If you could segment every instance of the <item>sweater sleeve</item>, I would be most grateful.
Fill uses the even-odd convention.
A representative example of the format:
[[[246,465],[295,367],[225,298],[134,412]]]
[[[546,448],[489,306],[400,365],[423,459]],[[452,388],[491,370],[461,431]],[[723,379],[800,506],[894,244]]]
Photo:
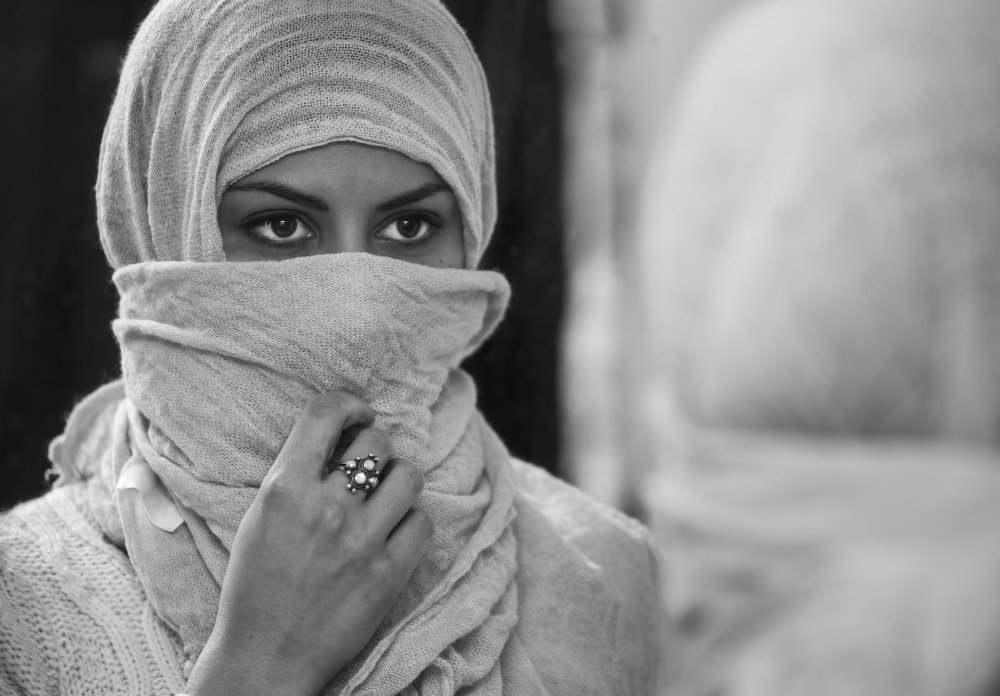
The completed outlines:
[[[43,607],[26,579],[11,562],[9,544],[16,543],[16,538],[11,538],[10,529],[1,529],[0,534],[0,693],[30,696],[58,696],[57,672],[53,665],[48,664],[45,635],[48,624]]]

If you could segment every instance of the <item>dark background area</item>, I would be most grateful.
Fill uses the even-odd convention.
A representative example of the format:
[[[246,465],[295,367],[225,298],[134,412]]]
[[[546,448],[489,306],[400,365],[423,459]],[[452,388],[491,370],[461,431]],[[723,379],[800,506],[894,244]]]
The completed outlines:
[[[102,128],[117,80],[118,67],[134,29],[153,3],[148,0],[4,0],[0,5],[0,95],[0,131],[4,138],[0,196],[3,220],[0,250],[0,483],[0,509],[43,492],[48,442],[59,433],[74,402],[119,373],[117,348],[109,327],[118,302],[97,236],[92,192]],[[499,224],[482,267],[504,271],[515,289],[508,318],[491,341],[466,364],[480,386],[480,407],[515,455],[551,469],[558,458],[557,347],[563,292],[562,218],[559,168],[561,161],[560,82],[546,4],[541,0],[445,0],[480,52],[494,98],[499,192]]]

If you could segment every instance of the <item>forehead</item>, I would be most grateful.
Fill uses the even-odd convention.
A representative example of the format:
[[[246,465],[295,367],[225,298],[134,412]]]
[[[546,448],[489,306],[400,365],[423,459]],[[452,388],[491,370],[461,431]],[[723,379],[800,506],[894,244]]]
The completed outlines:
[[[401,153],[385,148],[350,142],[338,142],[290,154],[251,173],[238,181],[244,183],[269,179],[291,184],[322,186],[329,184],[337,184],[339,188],[359,188],[363,186],[391,187],[415,182],[419,184],[443,182],[441,178],[431,166],[414,160]]]

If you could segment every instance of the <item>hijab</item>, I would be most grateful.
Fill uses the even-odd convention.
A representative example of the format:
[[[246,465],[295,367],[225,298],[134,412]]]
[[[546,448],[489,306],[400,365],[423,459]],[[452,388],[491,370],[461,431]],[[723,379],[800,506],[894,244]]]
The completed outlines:
[[[174,0],[157,4],[141,26],[128,52],[102,140],[97,187],[98,224],[105,253],[114,268],[141,261],[221,261],[225,259],[216,219],[218,204],[227,185],[289,153],[344,140],[388,148],[431,166],[453,190],[465,217],[466,268],[475,269],[492,232],[496,214],[493,139],[490,103],[483,70],[464,32],[440,3],[427,0],[377,2],[352,1],[214,2]]]

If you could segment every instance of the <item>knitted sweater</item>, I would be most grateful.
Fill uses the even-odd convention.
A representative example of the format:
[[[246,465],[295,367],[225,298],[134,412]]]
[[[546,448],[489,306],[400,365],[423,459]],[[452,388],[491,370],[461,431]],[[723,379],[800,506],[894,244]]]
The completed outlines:
[[[51,491],[0,516],[0,693],[29,695],[172,694],[184,691],[181,642],[156,615],[134,573],[126,552],[103,539],[88,499],[87,482],[79,482]],[[658,656],[660,621],[655,561],[646,530],[638,523],[594,501],[535,467],[514,461],[519,494],[519,511],[535,516],[539,510],[550,525],[592,563],[604,568],[603,578],[618,601],[607,614],[605,635],[561,636],[566,642],[606,640],[620,659],[606,667],[621,688],[616,693],[648,693]],[[532,536],[524,530],[537,528],[539,520],[525,520],[522,527],[520,517],[514,522],[520,543],[518,579],[520,584],[518,636],[528,648],[550,639],[545,626],[533,621],[534,587],[543,587],[544,564],[532,557]],[[558,683],[552,676],[551,693],[590,694],[585,684]],[[566,673],[567,665],[535,664],[542,677]],[[520,582],[527,573],[533,574],[533,582]]]

